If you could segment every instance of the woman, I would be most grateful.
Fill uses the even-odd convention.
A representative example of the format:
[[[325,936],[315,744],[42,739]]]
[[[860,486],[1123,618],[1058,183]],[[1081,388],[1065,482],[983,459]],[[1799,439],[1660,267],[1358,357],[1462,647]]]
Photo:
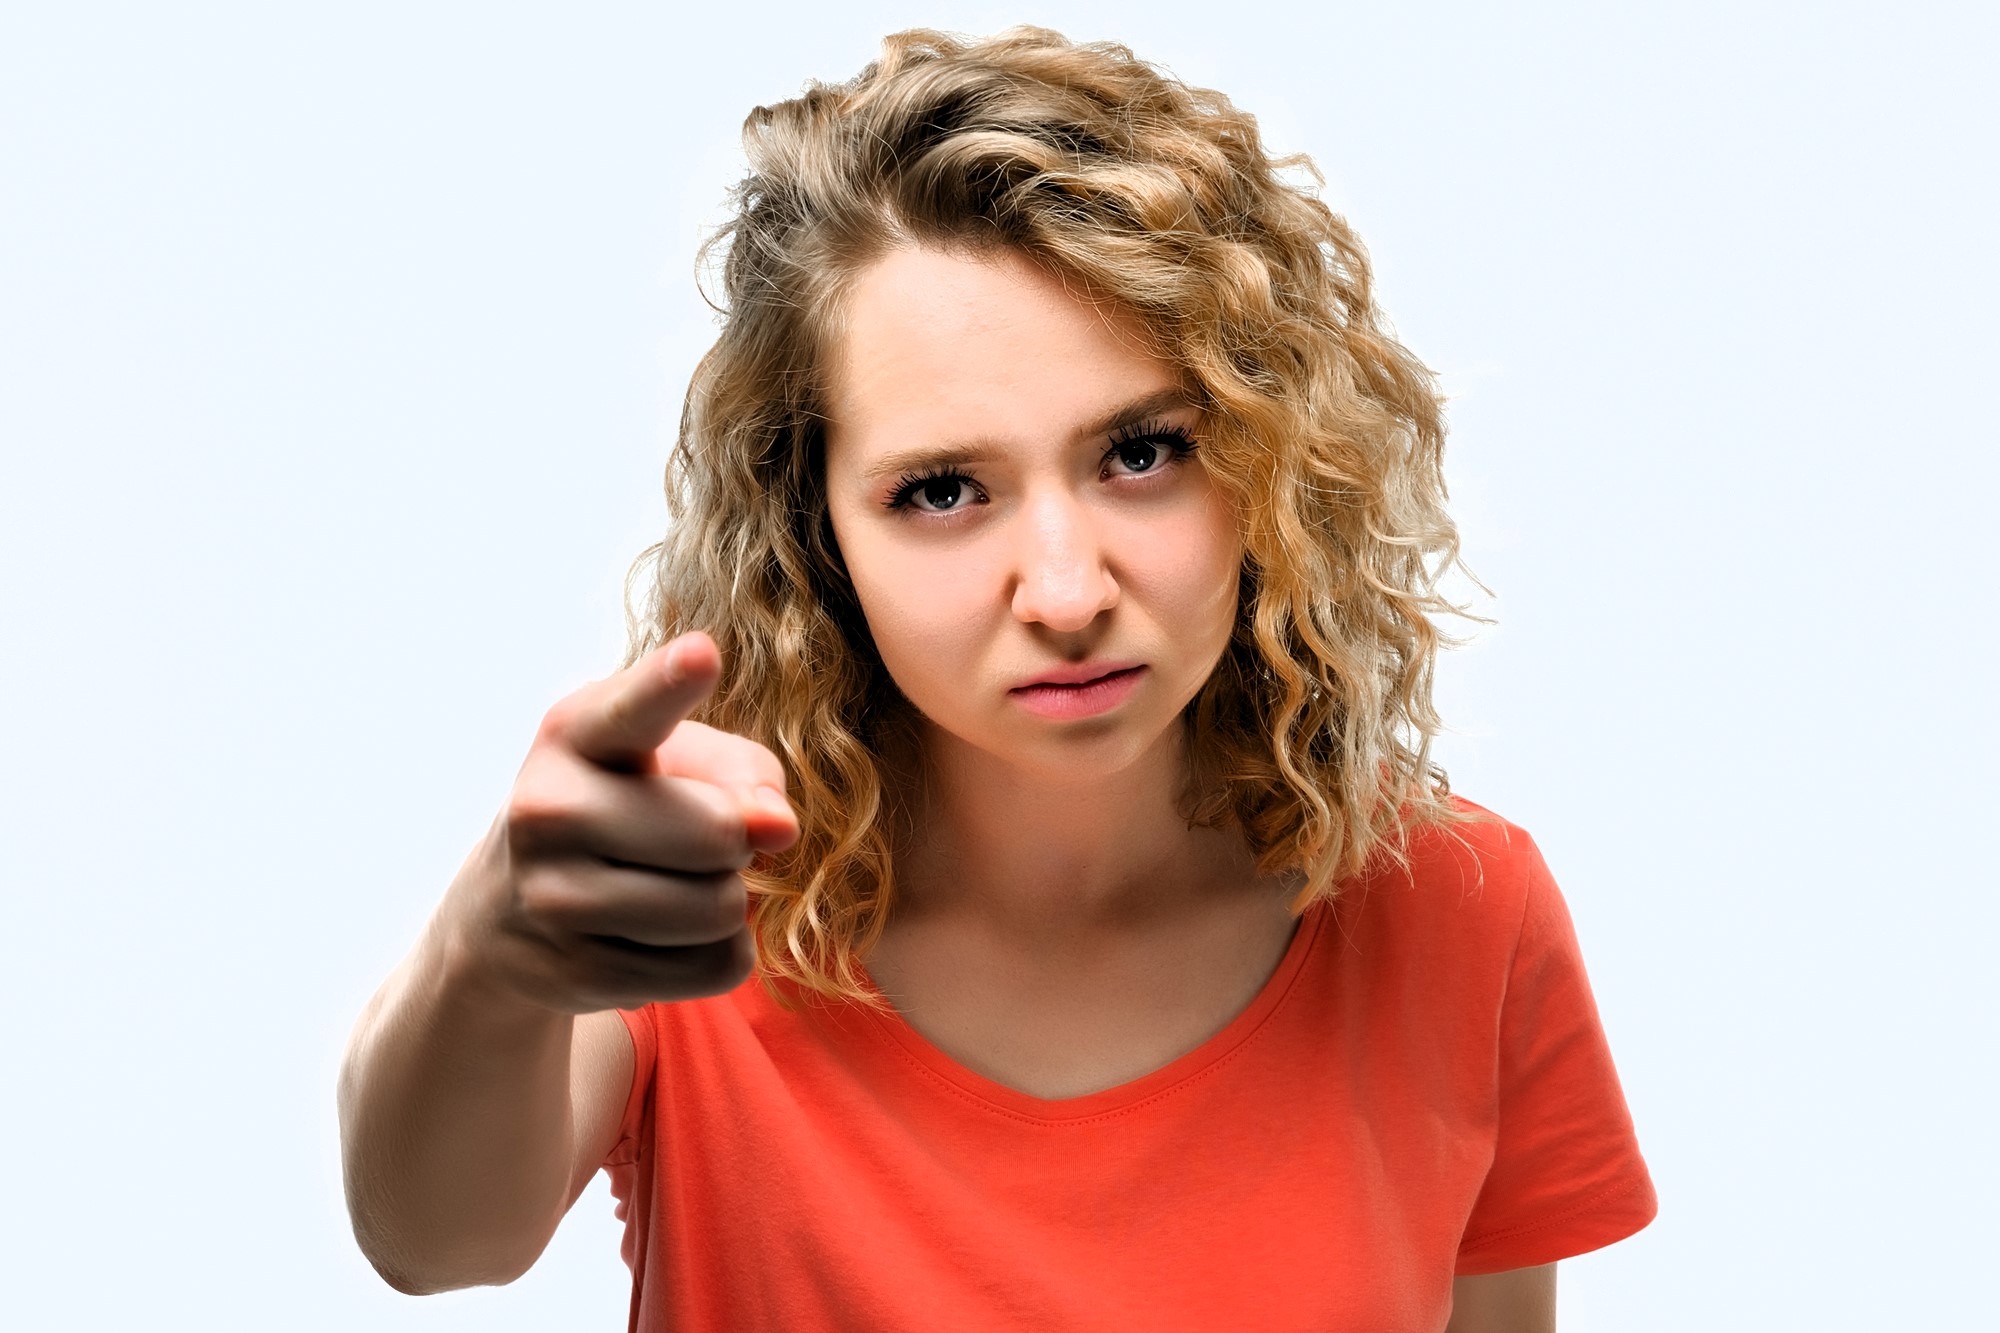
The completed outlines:
[[[1560,898],[1525,833],[1453,796],[1429,759],[1436,575],[1456,554],[1440,473],[1442,425],[1430,374],[1384,331],[1358,241],[1263,153],[1251,118],[1110,48],[1023,29],[980,44],[906,32],[861,77],[752,114],[746,133],[752,168],[725,234],[721,338],[695,374],[671,477],[672,535],[650,553],[651,585],[626,668],[552,708],[504,810],[354,1034],[341,1089],[350,1206],[363,1248],[388,1280],[409,1292],[511,1280],[530,1266],[594,1172],[611,1170],[635,1278],[632,1328],[1550,1329],[1555,1262],[1643,1227],[1654,1205]]]

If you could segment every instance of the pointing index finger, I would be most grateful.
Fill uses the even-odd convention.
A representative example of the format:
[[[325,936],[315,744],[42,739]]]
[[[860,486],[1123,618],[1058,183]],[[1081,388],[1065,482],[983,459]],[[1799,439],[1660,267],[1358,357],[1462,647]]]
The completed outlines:
[[[604,768],[628,772],[646,769],[655,751],[678,724],[709,694],[719,677],[720,654],[708,635],[692,631],[657,649],[605,682],[603,691],[586,700],[563,733],[570,745],[581,757]]]

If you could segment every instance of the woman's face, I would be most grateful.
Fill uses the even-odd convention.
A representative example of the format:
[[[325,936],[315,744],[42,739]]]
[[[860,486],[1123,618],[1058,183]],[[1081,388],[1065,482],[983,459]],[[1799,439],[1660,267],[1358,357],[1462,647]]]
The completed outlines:
[[[1136,321],[1068,295],[1060,282],[1009,251],[971,257],[915,247],[890,253],[856,279],[831,381],[826,457],[831,523],[879,654],[901,691],[936,728],[988,755],[1071,782],[1127,767],[1158,744],[1221,659],[1233,627],[1242,547],[1234,518],[1195,453],[1204,424],[1175,366],[1151,353]]]

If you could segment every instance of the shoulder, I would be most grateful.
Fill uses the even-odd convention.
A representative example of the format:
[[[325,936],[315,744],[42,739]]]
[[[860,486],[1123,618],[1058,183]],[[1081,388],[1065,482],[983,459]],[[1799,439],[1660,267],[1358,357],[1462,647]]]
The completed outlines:
[[[1460,1016],[1495,1013],[1526,942],[1537,936],[1536,926],[1560,900],[1538,846],[1524,828],[1485,808],[1454,796],[1452,821],[1408,827],[1397,849],[1380,851],[1365,873],[1344,884],[1326,907],[1328,940],[1321,966],[1333,968],[1378,999],[1395,994],[1427,1015],[1443,1009]]]
[[[1367,872],[1342,889],[1340,897],[1360,912],[1388,912],[1402,918],[1417,917],[1440,928],[1513,934],[1538,901],[1556,893],[1554,884],[1538,844],[1523,827],[1460,796],[1450,801],[1452,820],[1407,828],[1397,847],[1381,851]]]

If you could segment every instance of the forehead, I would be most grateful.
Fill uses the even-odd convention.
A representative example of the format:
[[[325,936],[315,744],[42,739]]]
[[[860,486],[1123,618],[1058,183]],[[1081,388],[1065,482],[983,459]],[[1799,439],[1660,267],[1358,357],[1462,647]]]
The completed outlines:
[[[1055,277],[1011,251],[966,256],[922,247],[895,250],[862,271],[851,285],[831,358],[827,426],[830,462],[865,468],[869,455],[964,435],[1025,444],[1067,437],[1122,405],[1154,395],[1170,397],[1183,378],[1177,366],[1151,352],[1143,325],[1115,305],[1074,295]]]

